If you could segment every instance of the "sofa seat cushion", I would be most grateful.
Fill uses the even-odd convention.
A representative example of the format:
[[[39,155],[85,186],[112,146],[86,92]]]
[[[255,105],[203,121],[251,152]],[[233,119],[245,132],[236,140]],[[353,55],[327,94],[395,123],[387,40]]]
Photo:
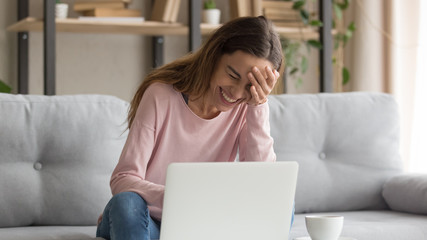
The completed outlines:
[[[25,239],[38,240],[94,240],[96,232],[96,226],[33,226],[28,227],[6,228],[0,228],[0,240],[21,240]]]
[[[305,216],[318,214],[325,215],[340,215],[344,216],[344,226],[341,236],[350,237],[360,240],[397,240],[420,239],[427,239],[427,216],[403,213],[391,211],[356,211],[352,212],[331,212],[321,213],[297,214],[291,232],[291,239],[298,237],[308,236],[305,224]]]

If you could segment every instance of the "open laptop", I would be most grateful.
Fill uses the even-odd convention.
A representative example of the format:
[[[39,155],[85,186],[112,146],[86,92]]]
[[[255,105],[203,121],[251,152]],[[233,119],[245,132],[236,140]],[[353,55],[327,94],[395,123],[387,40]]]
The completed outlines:
[[[160,240],[287,240],[290,229],[298,169],[298,164],[294,162],[218,162],[214,163],[174,163],[168,166],[166,181]]]

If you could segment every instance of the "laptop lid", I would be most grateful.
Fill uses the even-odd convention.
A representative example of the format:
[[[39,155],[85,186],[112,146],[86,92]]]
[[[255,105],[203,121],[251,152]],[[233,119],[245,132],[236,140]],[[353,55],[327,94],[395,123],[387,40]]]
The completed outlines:
[[[287,240],[290,228],[298,170],[298,164],[294,162],[216,162],[214,163],[174,163],[169,165],[167,172],[160,239],[165,240],[258,240],[262,239],[275,240]]]

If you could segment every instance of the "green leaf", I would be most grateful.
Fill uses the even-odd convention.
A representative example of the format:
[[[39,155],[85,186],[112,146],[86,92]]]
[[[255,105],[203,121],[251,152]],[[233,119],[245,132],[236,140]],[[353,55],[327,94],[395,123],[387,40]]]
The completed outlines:
[[[5,83],[1,80],[0,81],[0,92],[7,93],[11,93],[12,88]]]
[[[301,62],[301,70],[303,74],[307,72],[308,66],[308,62],[307,57],[303,56]]]
[[[340,40],[339,36],[337,36],[335,37],[334,46],[334,50],[337,50],[339,47]]]
[[[333,4],[334,11],[337,18],[340,20],[342,19],[342,11],[340,7],[336,4]]]
[[[310,26],[319,27],[323,26],[323,25],[322,21],[318,20],[311,20],[309,24]]]
[[[334,45],[334,50],[337,50],[338,49],[340,45],[339,46],[339,42],[335,42]]]
[[[295,1],[292,7],[294,10],[299,10],[303,8],[305,4],[305,0],[299,0]]]
[[[300,15],[304,24],[307,25],[309,21],[309,14],[305,9],[301,9],[300,11]]]
[[[298,68],[294,68],[290,71],[290,75],[293,75],[298,72]]]
[[[303,81],[301,77],[299,78],[298,79],[295,85],[296,88],[300,88],[303,84]]]
[[[309,45],[314,47],[318,49],[322,49],[322,43],[321,45],[320,41],[316,40],[308,40],[307,42]]]
[[[353,32],[357,29],[356,28],[355,23],[353,21],[348,25],[347,30]]]
[[[339,6],[341,10],[346,10],[348,8],[350,0],[349,2],[349,0],[345,0],[342,2],[334,1],[335,4]]]
[[[351,38],[352,37],[353,31],[347,29],[345,35],[347,38]]]
[[[350,74],[349,70],[345,67],[343,67],[342,70],[342,84],[344,85],[348,83],[350,79]]]
[[[214,9],[216,8],[216,4],[214,0],[208,0],[204,2],[204,9]]]

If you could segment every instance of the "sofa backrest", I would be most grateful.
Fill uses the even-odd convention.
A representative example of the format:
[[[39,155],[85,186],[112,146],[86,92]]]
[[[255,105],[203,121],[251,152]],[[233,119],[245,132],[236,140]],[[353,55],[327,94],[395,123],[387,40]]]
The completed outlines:
[[[126,119],[128,107],[128,103],[117,98],[109,96],[93,95],[58,96],[44,96],[0,94],[0,227],[24,226],[29,225],[94,225],[106,204],[111,197],[111,192],[109,188],[109,179],[118,159],[127,136],[126,127]]]
[[[336,211],[346,211],[368,209],[383,209],[387,207],[381,195],[382,187],[386,180],[402,171],[402,166],[399,155],[399,126],[397,105],[393,98],[386,94],[374,93],[354,92],[350,93],[283,95],[269,96],[271,132],[275,142],[274,147],[278,161],[297,161],[299,165],[299,174],[296,193],[295,206],[297,213]]]

